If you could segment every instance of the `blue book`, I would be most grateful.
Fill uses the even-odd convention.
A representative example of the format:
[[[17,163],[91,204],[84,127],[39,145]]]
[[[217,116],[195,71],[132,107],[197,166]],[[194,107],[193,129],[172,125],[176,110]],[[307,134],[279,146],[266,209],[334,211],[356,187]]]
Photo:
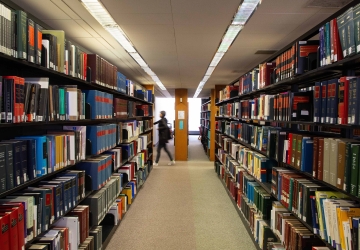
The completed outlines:
[[[314,234],[319,235],[319,225],[318,216],[316,208],[316,200],[315,196],[311,196],[310,199],[311,208],[312,216],[313,232]]]
[[[304,138],[302,139],[302,143],[301,166],[301,170],[308,173],[312,173],[312,168],[313,150],[313,140],[312,140],[308,138]]]
[[[326,46],[326,51],[325,49],[326,55],[326,65],[330,64],[331,62],[331,45],[330,36],[331,38],[330,22],[327,22],[325,25],[326,41],[325,40]]]
[[[100,138],[99,133],[98,134],[100,126],[93,125],[91,126],[87,126],[86,134],[86,138],[91,141],[91,149],[90,151],[92,155],[95,155],[100,154],[101,145],[100,140],[101,136]]]
[[[56,176],[59,178],[72,178],[75,182],[75,187],[73,191],[74,195],[73,194],[74,199],[75,197],[74,206],[76,206],[80,200],[80,192],[78,186],[79,188],[79,175],[77,173],[73,172],[64,172],[66,173],[62,173]]]
[[[48,172],[52,172],[57,170],[56,163],[56,146],[55,135],[46,135],[47,139],[51,142],[51,147],[49,151],[51,152],[50,156],[48,153],[48,158],[51,160],[47,162],[49,163],[50,162],[49,166],[48,166]],[[49,171],[50,170],[51,168],[51,171]]]
[[[327,110],[328,96],[328,81],[322,81],[321,84],[321,101],[322,99],[321,106],[321,118],[320,122],[322,123],[326,123],[328,119],[327,120],[328,114],[327,116],[328,108]]]
[[[91,177],[91,189],[94,190],[98,190],[101,188],[102,184],[101,167],[100,163],[98,159],[93,159],[89,160],[83,161],[76,165],[76,169],[80,170],[84,170],[86,174],[87,175]]]
[[[16,139],[29,139],[27,138],[34,139],[36,142],[36,155],[37,163],[36,161],[37,166],[36,169],[37,177],[40,177],[47,174],[48,173],[47,158],[48,158],[47,151],[47,141],[46,136],[23,136],[21,137],[16,137]]]
[[[76,180],[77,178],[74,176],[72,176],[58,175],[56,179],[53,180],[63,180],[68,183],[65,184],[69,187],[65,187],[66,190],[69,189],[68,195],[69,199],[69,208],[70,210],[76,206],[77,202],[76,203],[77,196],[76,189],[78,188],[78,184]]]
[[[321,120],[321,106],[322,102],[321,95],[321,84],[320,82],[316,82],[315,84],[314,95],[314,122],[320,122]]]
[[[122,73],[118,72],[117,73],[117,83],[118,91],[122,93],[126,94],[126,78]]]
[[[50,183],[44,182],[40,182],[39,188],[40,187],[49,187],[52,191],[53,198],[54,212],[54,218],[55,220],[63,216],[63,203],[62,205],[63,197],[62,193],[63,189],[62,186],[59,184]]]
[[[353,93],[352,91],[353,97],[353,103],[351,104],[351,108],[352,108],[351,112],[353,123],[353,124],[360,125],[360,109],[358,108],[360,104],[360,78],[358,77],[359,78],[354,78],[350,80],[351,82],[351,80],[355,81],[354,79],[356,79],[356,83],[353,87]]]
[[[135,182],[131,181],[130,181],[127,186],[130,186],[132,191],[132,199],[134,199],[135,195],[135,189],[136,187]]]
[[[320,39],[319,43],[320,47],[319,51],[320,53],[320,66],[324,66],[324,55],[323,51],[325,50],[323,50],[324,44],[324,26],[323,26],[319,28],[319,41]]]
[[[147,101],[149,102],[153,102],[152,97],[152,90],[147,90]]]

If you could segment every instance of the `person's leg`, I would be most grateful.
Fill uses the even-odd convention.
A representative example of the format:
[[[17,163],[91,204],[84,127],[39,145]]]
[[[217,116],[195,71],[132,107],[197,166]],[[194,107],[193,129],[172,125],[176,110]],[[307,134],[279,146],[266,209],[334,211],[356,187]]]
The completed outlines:
[[[166,144],[163,146],[165,151],[168,155],[170,159],[171,163],[173,160],[172,156],[167,147]]]
[[[162,144],[163,143],[158,142],[157,150],[157,154],[155,162],[155,164],[158,164],[161,153],[161,148],[163,147]]]

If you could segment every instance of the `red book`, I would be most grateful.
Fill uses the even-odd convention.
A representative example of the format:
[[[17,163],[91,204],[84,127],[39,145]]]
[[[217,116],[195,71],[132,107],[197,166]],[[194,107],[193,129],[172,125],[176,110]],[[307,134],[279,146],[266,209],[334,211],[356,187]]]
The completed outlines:
[[[348,114],[349,94],[349,80],[355,77],[341,77],[339,81],[339,86],[338,105],[338,124],[347,124],[348,120]]]
[[[317,175],[317,179],[322,180],[323,180],[323,163],[324,145],[324,140],[323,138],[319,138],[318,143],[318,160]]]
[[[287,150],[288,152],[287,161],[286,163],[290,165],[291,165],[292,153],[292,148],[293,134],[291,133],[289,133],[288,142],[289,140],[288,145],[288,150]]]
[[[10,215],[8,214],[4,214],[0,215],[0,226],[1,228],[0,235],[1,249],[4,250],[10,250]],[[11,249],[13,249],[12,247]]]
[[[86,217],[84,209],[79,208],[75,208],[67,215],[71,216],[75,216],[79,218],[79,222],[80,236],[80,243],[83,243],[85,241],[86,237]]]
[[[338,29],[337,20],[335,17],[332,21],[333,21],[332,32],[332,36],[331,36],[333,40],[334,48],[334,56],[333,60],[334,62],[339,61],[343,59],[343,54],[340,41],[339,33]]]
[[[17,250],[21,250],[21,248],[19,248],[19,241],[18,226],[17,221],[18,223],[18,215],[17,210],[7,211],[9,210],[0,210],[0,215],[1,217],[7,215],[9,215],[9,236],[11,249]]]
[[[20,248],[18,249],[23,249],[21,248],[25,246],[26,233],[25,228],[26,227],[25,223],[25,219],[24,208],[23,204],[19,203],[15,204],[4,204],[0,205],[0,210],[1,212],[8,211],[6,212],[12,211],[16,211],[17,216],[18,232],[18,240]]]
[[[64,250],[68,250],[70,249],[69,246],[69,229],[67,228],[61,228],[56,227],[52,228],[52,229],[60,231],[61,234],[63,238],[64,242]]]

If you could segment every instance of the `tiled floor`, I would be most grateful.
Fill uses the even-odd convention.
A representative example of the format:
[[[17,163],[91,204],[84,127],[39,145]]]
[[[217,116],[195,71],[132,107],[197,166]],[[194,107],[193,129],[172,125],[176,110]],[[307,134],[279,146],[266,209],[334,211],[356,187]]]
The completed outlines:
[[[158,167],[154,167],[150,175],[109,244],[107,249],[172,249],[216,249],[242,249],[251,250],[256,249],[253,244],[226,192],[213,169],[213,162],[209,161],[203,150],[201,145],[196,136],[190,136],[189,161],[185,162],[176,162],[176,166],[168,166],[168,158],[163,150]],[[172,153],[174,148],[169,145]]]

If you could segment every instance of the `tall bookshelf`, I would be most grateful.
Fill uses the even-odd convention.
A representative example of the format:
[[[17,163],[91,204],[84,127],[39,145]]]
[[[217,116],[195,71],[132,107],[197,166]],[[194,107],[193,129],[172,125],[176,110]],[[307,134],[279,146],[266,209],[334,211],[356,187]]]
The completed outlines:
[[[201,132],[201,142],[203,146],[205,152],[208,157],[210,157],[210,142],[211,122],[211,100],[203,99],[202,98],[201,112],[200,116]]]
[[[62,222],[69,216],[81,216],[80,227],[69,234],[67,229],[67,236],[71,242],[71,249],[88,246],[94,242],[97,249],[105,249],[110,240],[138,193],[141,189],[152,169],[153,155],[153,100],[154,86],[137,84],[130,81],[119,80],[123,75],[116,75],[117,71],[115,66],[99,56],[100,63],[94,68],[86,67],[87,57],[91,52],[76,46],[83,54],[74,55],[79,74],[75,76],[60,70],[64,65],[58,63],[58,68],[51,69],[32,62],[29,57],[22,59],[16,57],[10,41],[1,44],[0,61],[3,66],[0,70],[2,95],[0,101],[16,102],[14,107],[1,102],[3,112],[17,114],[19,119],[0,124],[0,171],[4,173],[18,175],[10,169],[12,163],[17,164],[15,170],[19,170],[24,175],[19,182],[1,174],[0,204],[4,204],[9,196],[21,196],[26,191],[27,197],[37,197],[34,201],[40,211],[50,218],[44,221],[41,212],[34,220],[39,227],[25,220],[28,231],[23,235],[19,235],[19,245],[22,238],[25,249],[39,242],[52,227],[67,228]],[[41,107],[43,112],[34,110],[33,122],[22,113],[21,105],[26,106],[26,87],[15,88],[16,81],[25,79],[24,87],[32,78],[34,86],[42,86]],[[36,151],[32,151],[26,146],[20,147],[22,153],[14,153],[13,162],[7,155],[5,162],[3,144],[12,145],[9,140],[15,139],[24,142],[23,136],[34,138],[40,135],[45,141],[41,146],[35,145]],[[41,194],[45,190],[51,191],[46,196],[47,205],[39,203],[40,194],[33,196],[29,188],[47,184],[55,180],[59,188],[56,194],[48,188],[42,188]],[[97,207],[90,203],[101,194],[103,214],[95,220]],[[35,165],[42,160],[46,169],[44,175],[37,172],[31,173],[29,169],[40,170],[34,166],[30,166],[31,159]],[[4,90],[5,84],[12,87],[19,99],[9,99]],[[13,35],[10,28],[12,23],[11,8],[9,7],[8,17],[9,30],[2,26],[0,32]],[[90,162],[97,162],[97,174],[88,173],[89,166],[83,166]],[[64,102],[64,118],[55,118],[62,108],[56,109],[52,104],[61,106]],[[54,86],[65,90],[65,97],[57,97]],[[102,76],[99,81],[86,76],[95,71]],[[42,159],[30,157],[30,152],[43,152]],[[87,99],[88,90],[97,91],[93,100]],[[76,115],[71,118],[75,98],[80,101],[75,105]],[[12,83],[4,76],[16,76]],[[1,213],[9,212],[4,206],[0,205]],[[74,132],[78,127],[86,128],[81,132]],[[53,134],[59,141],[53,141],[49,135]],[[85,238],[76,236],[86,231]],[[64,176],[70,172],[73,177],[69,178]],[[7,249],[6,243],[2,242],[2,248]],[[75,89],[75,96],[70,93],[71,89]],[[39,81],[47,82],[44,87]],[[35,102],[41,98],[35,95]],[[29,31],[27,25],[24,35]],[[73,176],[75,170],[80,172]],[[45,211],[56,211],[49,214]],[[96,128],[96,133],[90,132]],[[36,143],[33,138],[30,143]],[[9,146],[9,152],[14,150]],[[100,184],[94,188],[94,183]],[[27,51],[26,45],[23,49]]]
[[[214,168],[258,249],[310,249],[317,246],[323,246],[329,249],[351,249],[347,244],[353,244],[352,247],[358,248],[359,244],[353,233],[357,218],[344,211],[356,211],[352,207],[353,202],[358,205],[360,200],[358,162],[359,117],[356,90],[360,81],[357,70],[360,61],[359,50],[355,53],[347,48],[352,54],[341,56],[337,60],[325,51],[332,44],[308,42],[314,52],[306,60],[314,62],[313,66],[300,71],[301,64],[294,50],[301,46],[295,41],[306,41],[321,31],[320,40],[324,39],[323,30],[334,24],[332,20],[337,17],[341,20],[343,14],[360,2],[355,0],[338,12],[256,67],[219,92],[219,100],[216,104],[219,108],[215,124],[216,133],[215,137],[216,157]],[[340,54],[343,48],[334,46],[335,51]],[[344,222],[341,227],[332,221]],[[342,37],[337,37],[339,42],[343,42]],[[344,242],[345,237],[353,242]],[[331,215],[330,211],[337,211]],[[358,44],[354,38],[353,43]]]

